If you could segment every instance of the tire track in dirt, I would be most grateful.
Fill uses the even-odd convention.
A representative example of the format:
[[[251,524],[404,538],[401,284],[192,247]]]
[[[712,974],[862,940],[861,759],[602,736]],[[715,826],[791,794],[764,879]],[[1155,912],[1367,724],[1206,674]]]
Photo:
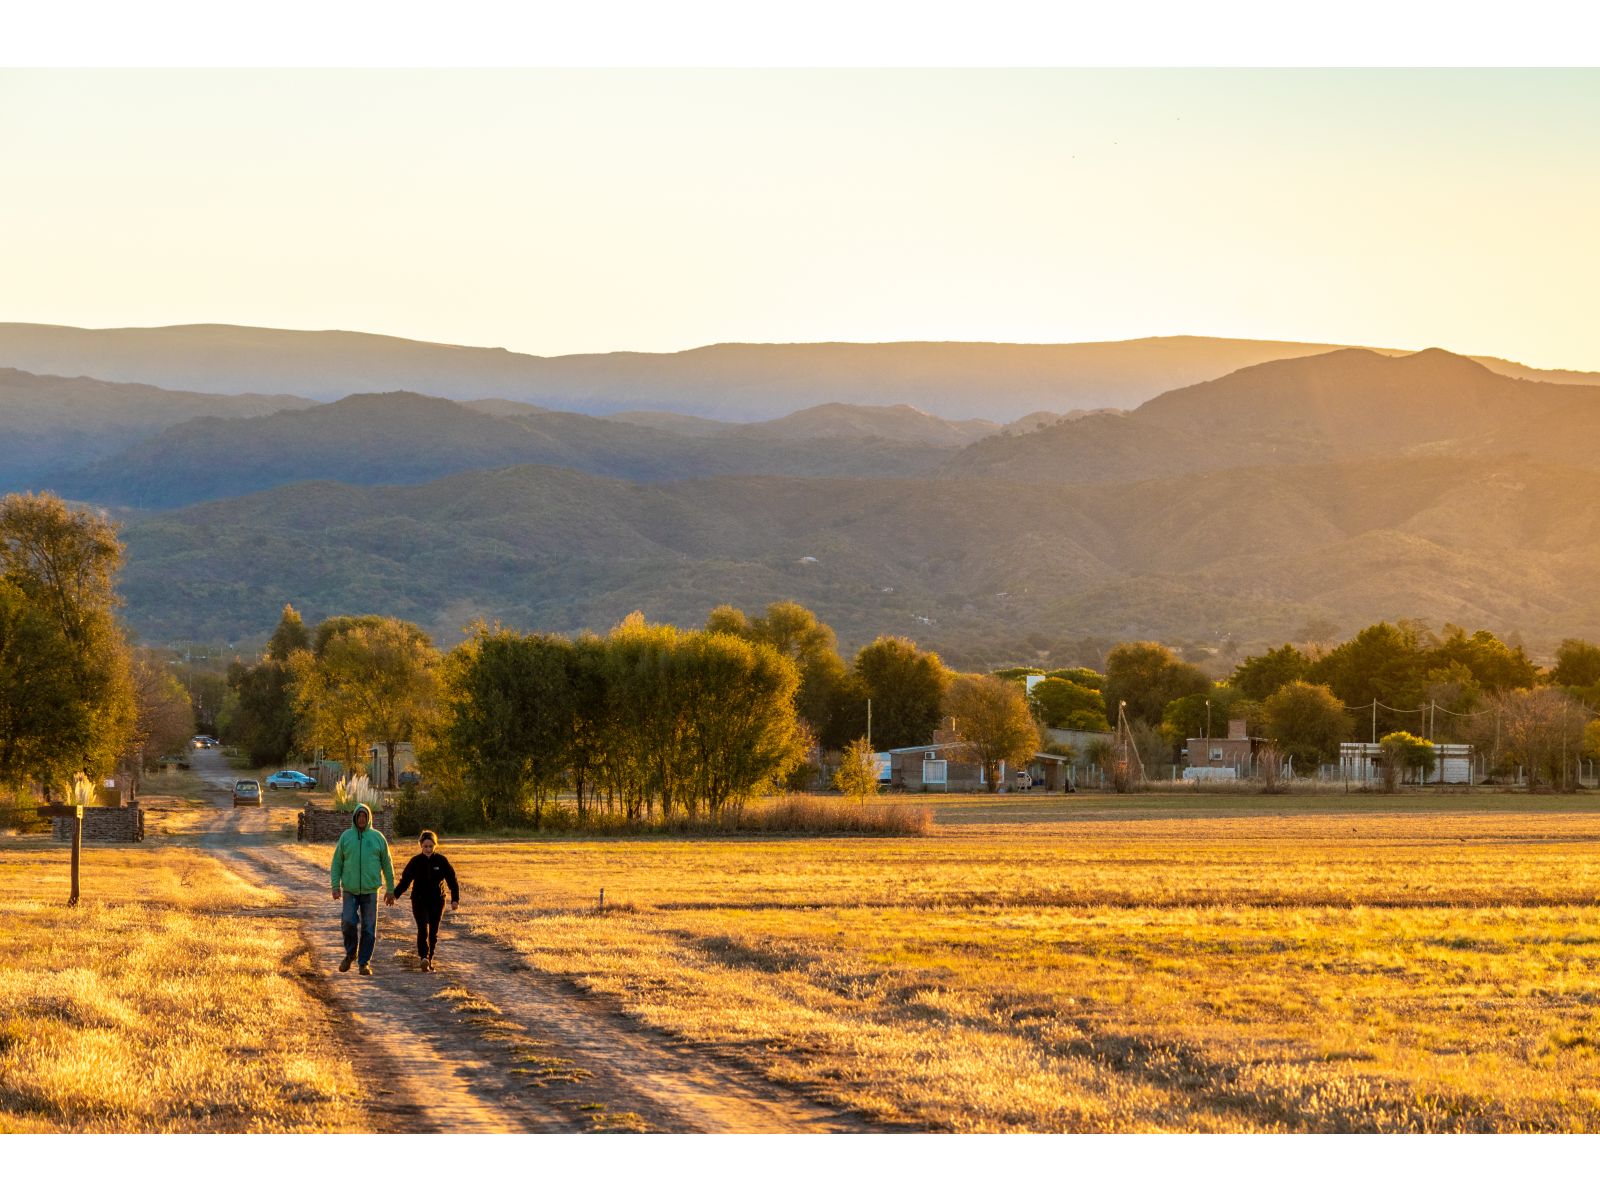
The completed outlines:
[[[610,1003],[529,967],[513,951],[450,924],[442,936],[434,974],[419,971],[408,902],[380,911],[373,977],[336,973],[343,954],[337,907],[329,895],[325,872],[273,844],[265,811],[222,809],[199,842],[248,881],[282,891],[289,903],[280,910],[242,910],[240,918],[293,920],[310,958],[309,985],[346,1023],[358,1072],[379,1097],[365,1097],[386,1126],[418,1130],[428,1112],[449,1132],[509,1132],[606,1130],[779,1133],[865,1131],[875,1127],[738,1066],[643,1028]]]

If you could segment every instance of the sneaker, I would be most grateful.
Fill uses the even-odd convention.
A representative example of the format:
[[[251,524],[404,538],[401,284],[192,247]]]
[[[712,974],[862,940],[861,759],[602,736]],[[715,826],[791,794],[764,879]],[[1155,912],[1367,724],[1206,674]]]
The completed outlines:
[[[355,954],[347,954],[341,962],[338,968],[339,972],[348,972],[355,959]]]
[[[371,965],[363,964],[359,967],[359,974],[363,976],[371,976],[373,972],[370,966]]]
[[[431,954],[427,961],[427,970],[431,972],[437,971]]]

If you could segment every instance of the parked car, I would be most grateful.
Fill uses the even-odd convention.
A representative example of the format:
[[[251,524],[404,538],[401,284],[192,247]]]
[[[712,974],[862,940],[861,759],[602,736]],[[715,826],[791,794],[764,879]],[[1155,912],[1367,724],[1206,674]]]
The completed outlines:
[[[207,749],[212,748],[218,745],[218,740],[208,735],[197,735],[190,739],[191,747],[197,749]]]
[[[280,788],[297,789],[311,789],[317,786],[317,780],[301,771],[286,769],[274,773],[267,778],[266,782],[269,789],[276,790]]]
[[[261,788],[259,782],[253,779],[240,779],[235,781],[232,792],[234,806],[248,805],[261,806],[263,802]]]

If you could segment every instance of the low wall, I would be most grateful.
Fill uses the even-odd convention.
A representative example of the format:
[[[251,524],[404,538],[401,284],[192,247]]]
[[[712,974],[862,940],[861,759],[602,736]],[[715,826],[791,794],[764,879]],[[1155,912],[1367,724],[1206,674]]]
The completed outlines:
[[[86,807],[84,811],[83,841],[88,842],[117,843],[134,843],[144,840],[144,812],[135,804],[128,807],[110,808]],[[52,822],[53,838],[58,841],[71,841],[74,817],[53,817]]]
[[[303,810],[297,816],[297,837],[299,841],[318,842],[334,842],[352,824],[352,814],[318,807],[308,802]],[[383,810],[373,814],[372,827],[380,831],[389,840],[393,840],[393,810]]]

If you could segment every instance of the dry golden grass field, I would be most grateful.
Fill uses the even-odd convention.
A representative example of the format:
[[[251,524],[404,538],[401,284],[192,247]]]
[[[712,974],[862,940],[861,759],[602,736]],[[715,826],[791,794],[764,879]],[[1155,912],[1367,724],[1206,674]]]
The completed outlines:
[[[445,840],[465,886],[461,912],[446,925],[440,956],[452,968],[451,940],[471,935],[510,947],[525,965],[571,983],[714,1062],[890,1128],[1067,1131],[1600,1131],[1600,803],[1585,797],[1139,797],[941,802],[932,834],[918,838],[751,836]],[[233,871],[220,821],[261,827],[248,859],[303,891],[316,876],[284,855],[324,868],[329,848],[283,841],[289,809],[238,815],[179,804],[139,847],[86,849],[84,905],[66,909],[66,850],[38,838],[0,838],[0,1130],[345,1130],[371,1126],[351,1097],[365,1094],[337,1034],[348,978],[307,980],[306,936],[332,937],[332,908],[293,920],[284,896]],[[413,978],[388,950],[370,997]],[[408,913],[381,917],[400,952]],[[432,1043],[443,1052],[465,1043],[447,1029]]]
[[[1600,804],[1583,798],[1136,798],[944,803],[929,839],[811,838],[454,842],[446,847],[468,890],[463,923],[516,949],[532,965],[614,998],[639,1020],[888,1124],[963,1131],[1600,1131]]]
[[[86,847],[84,902],[68,909],[67,851],[41,839],[0,840],[0,889],[6,915],[0,935],[0,1132],[334,1131],[360,1129],[360,1114],[350,1103],[351,1069],[331,1032],[330,1013],[301,979],[304,949],[292,930],[266,915],[281,899],[273,891],[253,887],[204,852],[149,841],[137,847]]]

